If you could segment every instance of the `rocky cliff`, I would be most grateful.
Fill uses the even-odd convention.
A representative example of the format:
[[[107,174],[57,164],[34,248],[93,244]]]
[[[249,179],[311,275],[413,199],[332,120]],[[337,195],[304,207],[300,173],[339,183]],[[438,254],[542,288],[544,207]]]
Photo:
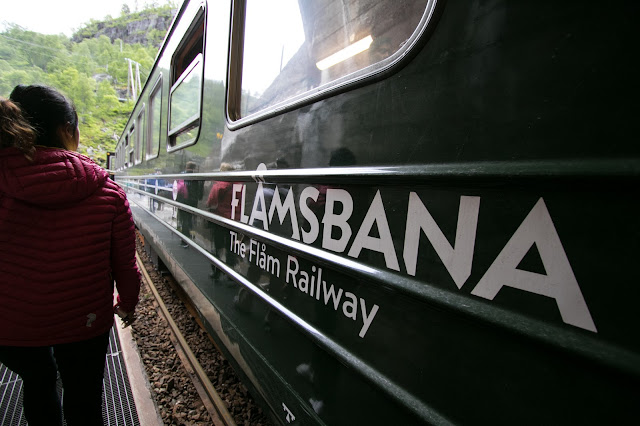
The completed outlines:
[[[97,38],[104,35],[110,38],[112,42],[119,39],[128,44],[133,44],[138,43],[151,46],[160,47],[177,10],[166,6],[134,13],[127,13],[115,19],[107,19],[100,21],[93,20],[75,33],[71,40],[78,43],[87,38]]]

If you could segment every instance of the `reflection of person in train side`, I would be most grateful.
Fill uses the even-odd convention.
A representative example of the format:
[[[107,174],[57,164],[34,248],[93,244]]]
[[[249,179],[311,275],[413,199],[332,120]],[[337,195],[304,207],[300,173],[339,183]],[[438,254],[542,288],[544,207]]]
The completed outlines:
[[[178,188],[176,201],[196,208],[198,201],[203,197],[203,182],[199,180],[180,180],[178,183]],[[193,227],[193,215],[190,213],[178,208],[177,217],[177,226],[178,230],[187,237],[193,239],[192,231]],[[189,161],[186,166],[185,173],[194,173],[197,166],[195,162]],[[189,246],[183,240],[182,245],[185,248]]]
[[[266,292],[276,292],[282,296],[285,286],[281,285],[277,288],[273,288],[272,283],[274,276],[265,272],[255,260],[248,262],[248,266],[246,276],[249,281]],[[247,312],[254,310],[254,303],[256,296],[245,288],[241,288],[235,298],[234,301],[236,308],[242,311]],[[273,198],[276,193],[276,185],[263,183],[261,184],[264,204],[260,207],[266,211],[271,204]],[[284,158],[278,158],[277,160],[268,164],[261,163],[256,169],[259,172],[264,170],[284,169],[290,167]],[[289,229],[288,235],[291,234],[291,225],[285,223],[284,225],[275,220],[270,227],[270,232],[276,235],[287,235],[287,232],[283,232],[283,229]],[[265,330],[270,330],[270,318],[271,308],[268,307],[264,317],[264,324]],[[285,199],[288,192],[286,188],[282,187],[277,189],[281,200]],[[240,214],[238,213],[240,209],[237,209],[235,220],[239,220]],[[236,198],[241,198],[242,194],[236,194]],[[275,280],[276,284],[282,284],[279,280]],[[257,244],[265,245],[261,242],[257,242]]]
[[[356,164],[356,160],[355,156],[351,150],[345,147],[342,147],[332,151],[329,162],[329,167],[344,167],[353,166]],[[316,215],[316,217],[322,218],[324,214],[326,201],[327,191],[328,189],[333,188],[333,186],[323,185],[318,185],[317,188],[319,192],[318,197],[315,202],[310,203],[309,207]]]
[[[235,214],[236,217],[231,218],[231,207],[232,193],[234,182],[224,181],[216,181],[212,186],[207,201],[207,206],[211,212],[228,219],[240,220],[240,213],[239,208]],[[220,260],[224,251],[226,252],[225,262],[230,266],[234,266],[237,262],[237,257],[228,255],[230,244],[230,235],[227,229],[221,229],[212,224],[212,234],[214,246],[214,253]],[[222,163],[220,167],[220,172],[226,172],[234,170],[233,166],[228,163]],[[221,271],[211,264],[213,271],[211,276],[216,279]]]
[[[310,387],[311,397],[307,400],[316,413],[321,413],[326,404],[333,405],[335,402],[331,400],[331,393],[322,393],[314,394],[319,389],[330,389],[338,386],[336,379],[333,375],[326,373],[332,370],[333,366],[333,361],[322,351],[315,351],[311,353],[311,358],[302,362],[296,366],[296,372],[306,383]],[[347,167],[356,165],[356,158],[353,152],[344,146],[331,152],[329,163],[329,168],[338,167]],[[320,305],[313,304],[310,308],[309,317],[316,319],[323,317],[324,329],[329,333],[335,333],[338,325],[335,315],[324,316],[320,310]],[[319,194],[316,202],[311,204],[310,208],[320,217],[324,214],[326,201],[327,190],[336,186],[320,185],[318,187]]]
[[[159,194],[159,188],[165,187],[165,182],[163,179],[154,178],[146,180],[146,192],[157,195]],[[155,198],[149,197],[149,208],[151,212],[155,212],[157,210],[162,210],[162,203]],[[153,175],[160,175],[161,173],[160,169],[156,169]]]

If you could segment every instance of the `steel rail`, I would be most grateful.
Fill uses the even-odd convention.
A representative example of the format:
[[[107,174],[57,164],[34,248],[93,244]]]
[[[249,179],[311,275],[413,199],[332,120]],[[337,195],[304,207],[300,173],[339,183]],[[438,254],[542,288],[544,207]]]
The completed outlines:
[[[236,426],[236,424],[219,395],[195,356],[164,303],[162,298],[147,272],[142,261],[136,252],[136,259],[139,270],[140,269],[143,281],[147,284],[154,296],[162,314],[166,320],[172,333],[175,338],[174,345],[187,370],[190,368],[193,373],[191,378],[200,382],[194,384],[200,395],[206,408],[212,418],[212,422],[217,426]]]

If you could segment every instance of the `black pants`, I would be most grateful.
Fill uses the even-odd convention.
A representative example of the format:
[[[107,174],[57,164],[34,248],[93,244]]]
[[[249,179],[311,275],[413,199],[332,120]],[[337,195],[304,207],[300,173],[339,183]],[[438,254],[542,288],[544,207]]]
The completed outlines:
[[[20,376],[23,381],[23,410],[29,426],[52,425],[62,425],[61,405],[56,388],[57,374],[59,370],[63,385],[63,399],[64,415],[68,426],[102,426],[102,392],[105,361],[109,338],[109,333],[84,341],[45,347],[26,347],[0,346],[0,362]]]

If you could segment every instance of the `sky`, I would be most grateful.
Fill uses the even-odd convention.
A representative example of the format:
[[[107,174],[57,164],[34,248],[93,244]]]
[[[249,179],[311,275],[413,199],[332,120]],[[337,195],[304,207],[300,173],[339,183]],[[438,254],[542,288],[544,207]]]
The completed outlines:
[[[126,3],[132,11],[141,10],[147,1],[143,0],[0,0],[0,31],[4,29],[7,22],[17,24],[26,29],[44,34],[64,34],[70,37],[75,30],[81,27],[92,19],[101,20],[109,14],[114,18],[121,15],[122,5]],[[165,4],[165,1],[157,1],[158,4]]]

